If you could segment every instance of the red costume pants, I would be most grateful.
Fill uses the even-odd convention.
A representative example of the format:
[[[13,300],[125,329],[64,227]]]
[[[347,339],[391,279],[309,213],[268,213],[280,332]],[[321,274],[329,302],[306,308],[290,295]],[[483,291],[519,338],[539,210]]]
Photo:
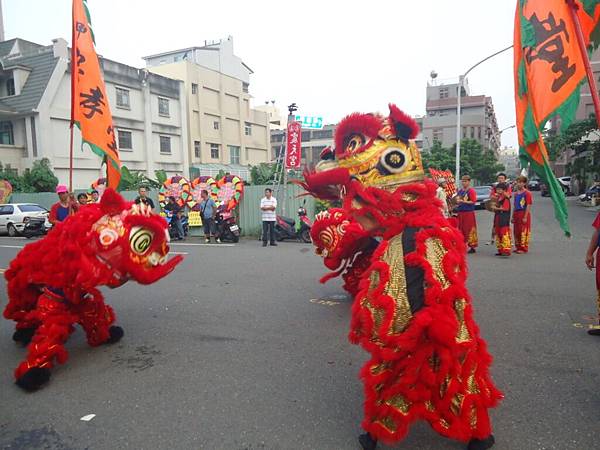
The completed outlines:
[[[15,376],[18,380],[28,370],[34,367],[43,368],[52,368],[55,363],[65,363],[69,355],[63,345],[74,330],[74,324],[79,323],[84,329],[89,345],[97,346],[107,341],[110,336],[109,327],[115,320],[115,316],[111,307],[105,304],[99,291],[87,294],[81,299],[79,304],[72,304],[63,297],[45,289],[38,299],[36,308],[30,312],[22,323],[17,324],[17,328],[23,328],[23,324],[37,329],[28,347],[28,354],[26,360],[21,363],[15,371]]]
[[[472,248],[476,248],[478,245],[477,224],[475,215],[474,211],[458,211],[458,229],[463,233],[464,241],[468,247]]]
[[[516,250],[524,253],[528,252],[530,236],[531,236],[531,215],[529,214],[525,215],[525,210],[519,211],[514,211],[513,215],[514,227],[514,237]],[[527,220],[526,223],[522,223],[525,216]]]
[[[511,255],[512,245],[511,235],[511,231],[510,226],[498,226],[498,224],[495,228],[495,236],[497,249],[499,254],[507,256]]]

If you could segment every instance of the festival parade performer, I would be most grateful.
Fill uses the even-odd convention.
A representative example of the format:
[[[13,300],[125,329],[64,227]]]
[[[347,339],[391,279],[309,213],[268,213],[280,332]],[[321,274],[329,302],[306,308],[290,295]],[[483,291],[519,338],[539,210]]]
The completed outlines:
[[[531,192],[526,188],[528,179],[524,176],[519,176],[516,181],[517,190],[514,194],[514,209],[512,221],[514,226],[515,254],[528,253],[531,234],[531,206],[533,202]]]
[[[35,390],[49,381],[51,368],[57,363],[66,363],[67,353],[64,344],[78,322],[84,329],[89,345],[94,346],[119,341],[124,333],[121,327],[114,325],[115,315],[111,307],[105,304],[98,286],[119,287],[130,279],[142,284],[151,284],[169,274],[181,260],[181,255],[167,261],[169,251],[167,225],[163,218],[151,212],[147,205],[127,202],[112,189],[106,189],[99,203],[87,205],[55,226],[45,238],[25,246],[11,262],[5,274],[9,300],[4,312],[4,318],[17,322],[13,340],[29,346],[27,357],[15,370],[16,384],[26,390]]]
[[[586,264],[590,271],[595,268],[596,274],[597,303],[599,326],[600,324],[600,212],[599,212],[593,224],[594,231],[591,238],[586,255]],[[600,336],[600,326],[589,329],[588,332],[591,335]],[[594,263],[594,253],[596,258]]]
[[[413,422],[425,419],[441,435],[467,443],[468,450],[485,450],[495,445],[488,410],[498,404],[503,396],[492,382],[489,372],[492,359],[474,321],[470,295],[466,287],[466,248],[461,235],[443,216],[436,195],[437,184],[425,179],[420,154],[413,139],[418,134],[418,124],[394,105],[390,105],[390,116],[354,113],[341,121],[335,131],[335,148],[321,152],[321,160],[313,170],[306,170],[302,184],[309,194],[321,199],[342,201],[342,208],[333,208],[317,216],[311,234],[318,253],[332,272],[322,278],[322,282],[339,275],[344,279],[344,287],[353,297],[349,340],[370,352],[370,358],[360,372],[364,385],[365,398],[363,427],[366,432],[358,438],[363,449],[375,449],[379,440],[391,445],[402,440]]]
[[[511,215],[511,209],[510,200],[506,193],[508,186],[504,183],[498,183],[496,186],[496,197],[495,204],[492,208],[495,213],[494,222],[494,235],[495,235],[497,251],[496,256],[511,256],[512,245],[510,225]]]
[[[492,189],[490,193],[490,198],[495,202],[499,201],[500,197],[497,191],[498,184],[502,183],[507,185],[507,190],[503,194],[504,197],[510,199],[512,195],[512,190],[511,186],[507,182],[507,178],[506,174],[501,172],[497,176],[497,182],[492,185]],[[491,239],[491,245],[495,244],[496,240],[496,225],[495,220],[492,224]]]
[[[475,253],[478,243],[477,224],[475,214],[475,204],[477,200],[476,190],[471,187],[471,179],[468,175],[464,175],[461,180],[462,188],[458,191],[456,200],[457,204],[456,208],[458,216],[458,229],[462,232],[465,242],[469,248],[468,253]]]

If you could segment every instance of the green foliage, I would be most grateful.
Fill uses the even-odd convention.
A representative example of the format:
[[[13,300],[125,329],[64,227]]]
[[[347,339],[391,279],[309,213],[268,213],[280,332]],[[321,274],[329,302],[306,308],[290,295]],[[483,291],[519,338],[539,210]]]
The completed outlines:
[[[261,164],[252,167],[250,171],[251,180],[250,181],[252,185],[268,185],[273,183],[275,179],[277,171],[277,165],[273,163],[259,163]]]
[[[594,114],[587,119],[577,121],[573,123],[565,130],[561,133],[548,136],[545,140],[551,160],[555,160],[564,152],[570,149],[574,151],[575,155],[573,162],[567,165],[567,171],[569,175],[576,176],[581,180],[585,180],[600,173],[600,133]]]
[[[5,168],[0,165],[0,178],[8,180],[13,187],[13,192],[54,192],[58,183],[58,179],[54,174],[50,166],[50,161],[46,158],[34,162],[31,169],[26,169],[22,176],[16,174],[14,170],[7,166]]]
[[[0,180],[4,179],[9,181],[9,182],[13,188],[13,192],[21,192],[22,179],[17,173],[16,169],[11,168],[10,164],[5,167],[0,162]]]
[[[161,187],[164,182],[167,178],[166,172],[163,170],[154,171],[157,179],[152,179],[146,176],[143,172],[137,171],[132,171],[127,168],[127,166],[121,166],[121,179],[118,188],[119,191],[132,190],[137,190],[141,187],[153,188],[157,189]]]
[[[497,173],[504,170],[504,166],[498,163],[493,151],[484,149],[478,141],[471,139],[466,139],[461,141],[461,173],[469,175],[482,184],[493,182]],[[456,146],[450,149],[442,147],[436,140],[430,150],[422,153],[423,162],[425,169],[434,168],[440,170],[449,170],[454,172],[455,168],[456,154]]]

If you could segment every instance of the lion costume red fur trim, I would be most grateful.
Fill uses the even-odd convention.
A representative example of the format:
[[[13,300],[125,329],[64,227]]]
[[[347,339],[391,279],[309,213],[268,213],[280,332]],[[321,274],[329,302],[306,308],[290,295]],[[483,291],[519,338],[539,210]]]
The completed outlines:
[[[117,287],[131,279],[143,284],[150,284],[169,274],[182,259],[180,255],[167,261],[169,249],[166,221],[142,204],[138,205],[126,201],[113,190],[107,189],[99,203],[82,207],[79,212],[54,227],[45,238],[27,245],[14,258],[5,274],[9,301],[4,311],[4,318],[16,321],[14,340],[29,343],[27,359],[21,363],[14,373],[18,384],[31,369],[50,369],[56,362],[64,363],[68,356],[63,344],[78,323],[83,327],[90,345],[95,346],[121,337],[123,331],[113,325],[115,318],[112,308],[104,304],[103,296],[97,288],[101,286]],[[32,386],[25,382],[22,387],[38,387],[34,381]]]
[[[375,439],[393,444],[404,438],[411,423],[419,419],[427,420],[436,431],[445,436],[462,441],[488,438],[492,431],[487,409],[497,405],[502,397],[490,378],[489,369],[492,359],[474,321],[470,296],[466,286],[467,271],[465,255],[466,248],[461,235],[441,214],[435,183],[424,180],[420,157],[411,139],[415,134],[415,122],[391,104],[389,117],[376,116],[382,126],[374,138],[372,114],[362,122],[370,124],[362,133],[354,126],[336,130],[335,143],[348,147],[326,153],[327,158],[305,177],[304,188],[316,197],[322,194],[330,200],[336,192],[343,206],[317,216],[311,232],[318,254],[324,257],[326,266],[335,271],[321,280],[338,275],[344,277],[346,290],[354,297],[349,339],[369,352],[371,357],[360,372],[365,388],[365,415],[362,426]],[[361,115],[353,114],[348,122],[361,124]],[[351,142],[363,143],[358,154]],[[351,135],[337,135],[349,131]]]

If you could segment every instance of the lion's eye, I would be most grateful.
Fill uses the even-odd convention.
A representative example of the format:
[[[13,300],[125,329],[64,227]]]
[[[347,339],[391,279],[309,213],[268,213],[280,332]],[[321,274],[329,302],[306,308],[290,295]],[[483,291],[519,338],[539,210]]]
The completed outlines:
[[[133,227],[130,234],[130,247],[133,252],[139,255],[144,254],[149,248],[153,240],[153,233],[149,230],[145,228],[139,227]]]
[[[366,141],[363,135],[357,134],[353,134],[348,138],[347,143],[345,147],[345,151],[348,152],[353,152],[355,151],[364,145]]]
[[[401,172],[405,169],[406,161],[406,157],[401,149],[392,147],[386,150],[382,155],[380,161],[382,165],[388,172],[392,174],[396,174]]]

